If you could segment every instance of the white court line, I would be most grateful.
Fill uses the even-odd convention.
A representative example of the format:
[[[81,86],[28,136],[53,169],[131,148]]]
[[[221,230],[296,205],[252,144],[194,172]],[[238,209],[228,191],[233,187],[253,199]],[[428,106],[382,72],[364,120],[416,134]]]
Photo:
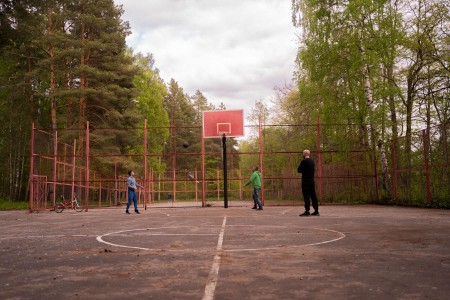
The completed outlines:
[[[67,234],[62,234],[58,235],[46,235],[48,236],[40,235],[21,236],[1,237],[0,236],[0,240],[19,239],[31,239],[35,238],[40,239],[54,238],[67,237],[95,237],[98,235],[89,235],[71,234],[73,235]]]
[[[294,209],[292,208],[285,210],[280,214],[283,215],[292,210]]]
[[[254,248],[234,249],[225,250],[223,251],[229,252],[250,251],[272,250],[278,250],[284,248],[295,248],[307,246],[312,246],[325,244],[334,242],[342,239],[346,237],[344,233],[334,230],[327,229],[323,228],[311,228],[313,229],[326,231],[336,233],[340,236],[339,237],[334,239],[324,241],[320,242],[306,244],[298,245],[293,245],[285,247],[274,247]]]
[[[217,248],[216,250],[216,254],[214,258],[213,263],[207,282],[204,293],[203,300],[212,300],[214,297],[215,290],[218,278],[218,274],[219,270],[221,254],[224,234],[226,222],[226,216],[224,216],[224,217],[220,234],[218,240]]]
[[[112,235],[135,231],[144,231],[156,229],[172,229],[181,228],[178,226],[174,227],[167,227],[151,228],[135,229],[125,230],[107,233],[107,234],[100,235],[96,237],[97,241],[112,246],[126,248],[142,250],[157,250],[159,249],[154,249],[142,247],[138,247],[123,245],[111,243],[104,240],[103,241],[103,237]]]
[[[153,248],[129,246],[105,241],[103,238],[108,236],[120,234],[127,234],[128,232],[143,231],[147,231],[146,235],[149,236],[210,236],[216,234],[204,233],[199,234],[193,233],[175,233],[171,234],[167,233],[152,233],[148,231],[163,229],[174,229],[183,228],[187,226],[176,226],[172,227],[167,227],[145,228],[124,230],[107,233],[102,235],[96,236],[98,242],[106,244],[110,246],[133,249],[152,251],[163,250],[160,248]],[[241,251],[245,252],[250,251],[275,250],[290,248],[295,248],[307,246],[313,246],[325,244],[341,240],[347,236],[343,233],[335,230],[311,227],[307,229],[311,229],[320,230],[335,233],[339,236],[336,238],[319,242],[298,245],[278,246],[254,248],[232,249],[222,249],[221,245],[221,252],[237,252]],[[272,228],[284,228],[280,225],[228,225],[228,227],[255,227],[253,226]],[[192,249],[164,249],[167,251],[175,252],[192,251]],[[209,252],[211,250],[205,249],[198,249],[195,251],[205,251]],[[219,227],[214,225],[207,225],[210,227]],[[298,235],[295,233],[289,233],[292,235]],[[230,235],[238,235],[232,233]],[[256,236],[260,234],[252,234]],[[223,226],[221,230],[224,230]]]

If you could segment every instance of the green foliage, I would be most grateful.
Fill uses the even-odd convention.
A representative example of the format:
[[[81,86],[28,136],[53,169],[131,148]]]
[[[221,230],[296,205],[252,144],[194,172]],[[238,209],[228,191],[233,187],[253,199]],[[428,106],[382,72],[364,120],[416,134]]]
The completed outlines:
[[[407,137],[397,146],[396,153],[405,153],[401,162],[404,167],[414,165],[417,158],[413,131],[418,128],[430,128],[434,125],[447,126],[449,113],[448,96],[449,82],[448,55],[449,51],[448,34],[443,28],[448,28],[450,22],[448,1],[436,0],[407,2],[403,1],[360,0],[354,1],[292,0],[293,24],[301,28],[302,33],[297,61],[298,65],[298,96],[296,100],[286,98],[282,104],[297,103],[314,118],[319,116],[322,124],[322,149],[338,149],[346,151],[354,149],[367,149],[379,144],[381,148],[403,133]],[[408,190],[413,191],[414,175],[410,174],[404,181]],[[297,113],[297,122],[307,119],[301,113]],[[441,155],[448,158],[448,149],[442,149]],[[288,111],[282,105],[278,106],[288,115]],[[414,191],[414,195],[421,199],[419,191]],[[380,165],[387,171],[391,166]],[[292,110],[295,105],[287,105]],[[336,126],[331,124],[348,124]],[[404,196],[413,199],[412,195]]]
[[[183,90],[173,78],[167,87],[168,93],[164,100],[164,109],[168,112],[170,128],[170,138],[167,142],[165,148],[165,153],[178,154],[192,152],[190,151],[199,152],[200,150],[198,129],[195,128],[196,112],[191,104],[189,96],[185,94]],[[166,164],[172,168],[170,169],[185,170],[193,170],[199,161],[197,157],[190,160],[186,159],[178,159],[175,157],[168,157],[166,160]],[[191,145],[187,148],[182,147],[185,142]]]
[[[0,192],[15,200],[26,199],[28,190],[30,128],[33,122],[36,127],[58,129],[59,141],[71,144],[77,139],[76,155],[81,158],[86,150],[84,128],[89,121],[91,165],[100,175],[123,174],[129,169],[135,169],[142,175],[144,146],[144,123],[147,119],[148,134],[147,139],[148,167],[158,174],[174,169],[182,173],[200,169],[202,111],[216,109],[200,91],[188,96],[175,79],[166,84],[160,77],[152,55],[132,54],[124,39],[130,32],[129,24],[120,19],[124,11],[111,0],[85,1],[59,0],[33,0],[11,1],[1,0],[0,5],[0,119],[4,122],[0,132],[0,165],[5,175],[0,178]],[[417,148],[418,142],[413,133],[414,127],[429,129],[436,125],[443,126],[436,135],[439,141],[431,153],[435,165],[448,165],[449,149],[446,127],[450,116],[449,69],[450,38],[446,30],[450,23],[448,1],[438,0],[417,1],[410,5],[404,1],[364,0],[349,1],[293,0],[293,21],[301,30],[296,86],[280,97],[272,109],[258,99],[248,116],[253,129],[252,138],[239,143],[233,138],[227,140],[228,152],[259,152],[259,142],[255,137],[261,119],[264,152],[294,152],[308,148],[312,150],[339,151],[333,158],[325,157],[324,163],[346,162],[352,150],[367,150],[380,143],[381,150],[400,135],[405,135],[395,150],[399,154],[398,163],[403,166],[420,166],[423,162],[422,153]],[[216,179],[218,170],[222,170],[221,139],[205,139],[207,177]],[[446,206],[448,171],[432,171],[433,205]],[[246,176],[246,172],[259,163],[259,155],[232,155],[228,162],[232,176]],[[263,165],[279,175],[286,171],[286,166],[298,163],[299,158],[296,154],[280,155],[265,156]],[[407,185],[403,196],[415,205],[424,199],[420,175],[402,179]],[[210,182],[210,189],[217,190],[217,182]],[[337,195],[328,201],[342,201],[341,196]],[[238,182],[230,182],[232,189],[236,189]],[[222,102],[217,109],[227,109]],[[357,196],[348,201],[361,201]],[[116,153],[124,156],[111,159]],[[263,126],[270,123],[280,127]]]
[[[167,86],[160,77],[152,55],[133,54],[126,46],[125,38],[130,32],[129,24],[120,19],[124,11],[111,0],[89,1],[72,1],[68,0],[48,1],[25,0],[21,1],[2,1],[0,7],[1,26],[0,31],[0,48],[3,59],[0,63],[0,84],[4,87],[0,91],[0,116],[7,122],[0,132],[0,163],[7,176],[1,176],[1,191],[15,199],[25,198],[28,191],[29,158],[29,136],[32,121],[39,128],[58,130],[58,142],[70,144],[76,143],[77,164],[83,167],[86,150],[85,128],[89,121],[89,139],[90,169],[96,171],[95,175],[110,178],[112,174],[125,174],[128,169],[135,169],[139,174],[143,175],[144,131],[144,122],[147,121],[147,159],[149,169],[159,174],[172,167],[191,171],[200,169],[201,135],[201,111],[215,109],[199,91],[190,98],[173,79]],[[207,151],[220,152],[220,141],[206,140]],[[219,166],[220,156],[214,155],[207,158],[207,163],[215,168]],[[38,144],[49,151],[50,138]],[[46,164],[45,171],[47,176],[51,177],[51,164]],[[178,163],[169,153],[185,155],[178,157]],[[231,139],[232,150],[238,143]],[[24,137],[18,142],[16,136]]]
[[[164,108],[164,99],[167,94],[166,88],[162,80],[159,76],[159,71],[153,67],[154,61],[152,55],[144,56],[138,53],[135,57],[135,64],[141,69],[141,73],[135,76],[133,83],[139,94],[135,97],[136,107],[145,118],[139,122],[139,127],[143,129],[145,120],[147,120],[147,153],[159,154],[163,152],[165,144],[169,137],[169,120],[167,111]],[[151,155],[148,159],[148,164],[149,168],[157,172],[163,171],[163,167],[158,158]],[[145,153],[141,142],[136,148],[136,153]],[[143,141],[143,131],[141,129],[138,134]]]
[[[0,64],[0,82],[1,86],[0,111],[2,119],[7,121],[0,132],[0,151],[2,168],[7,176],[2,176],[1,191],[9,195],[14,199],[24,199],[28,190],[28,179],[29,135],[32,121],[39,128],[76,129],[67,131],[61,130],[58,137],[60,141],[72,144],[74,139],[78,140],[78,155],[84,155],[84,130],[77,131],[78,128],[85,129],[87,120],[91,129],[90,153],[94,155],[101,153],[128,153],[138,138],[138,132],[110,130],[106,131],[98,128],[117,128],[132,127],[145,118],[132,102],[136,92],[132,80],[139,70],[132,64],[133,59],[126,49],[125,38],[129,31],[128,24],[119,19],[124,11],[110,0],[76,2],[72,1],[26,1],[2,1],[0,8],[1,27],[0,32],[0,51],[3,58]],[[110,172],[115,160],[98,156],[91,160],[91,167],[102,172]]]

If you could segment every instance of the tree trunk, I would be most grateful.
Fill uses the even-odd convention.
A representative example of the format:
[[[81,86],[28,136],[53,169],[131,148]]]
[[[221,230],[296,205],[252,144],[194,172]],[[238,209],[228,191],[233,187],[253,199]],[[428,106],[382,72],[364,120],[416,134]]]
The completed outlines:
[[[26,194],[26,187],[25,190],[23,186],[25,182],[24,179],[25,175],[24,168],[25,170],[26,153],[27,146],[26,148],[24,144],[22,147],[21,159],[20,168],[19,187],[19,191],[20,191],[18,200],[25,200]]]
[[[382,145],[382,141],[379,137],[380,135],[378,131],[374,128],[373,124],[371,124],[373,131],[372,138],[373,140],[372,145],[378,145],[378,149],[380,153],[379,157],[382,170],[383,177],[382,179],[383,183],[383,187],[385,187],[389,196],[390,190],[388,187],[389,185],[385,183],[389,180],[388,175],[388,164],[386,156],[385,151]],[[364,62],[363,66],[362,71],[364,75],[364,87],[366,102],[369,108],[370,116],[373,116],[375,110],[374,105],[373,95],[370,78],[370,69],[368,64]],[[359,43],[359,48],[361,56],[364,60],[365,54],[365,49],[362,43],[361,37]]]
[[[406,123],[405,142],[405,146],[404,151],[405,157],[403,161],[405,162],[405,166],[407,170],[405,178],[405,188],[409,196],[410,201],[412,197],[411,190],[411,163],[412,165],[411,157],[411,153],[412,145],[411,147],[412,137],[412,112],[414,95],[413,94],[412,83],[412,79],[408,78],[407,82],[408,82],[407,94],[406,105]]]
[[[48,43],[48,52],[50,59],[49,71],[50,79],[50,103],[51,123],[53,136],[55,145],[57,143],[56,138],[57,123],[56,120],[56,103],[54,95],[55,93],[55,87],[54,60],[53,62],[54,56],[54,50],[53,46],[51,42]],[[48,18],[47,27],[47,36],[50,35],[53,29],[52,26],[52,11],[49,7],[47,18]],[[52,179],[55,183],[57,179],[55,176],[56,173],[54,171],[55,166],[52,164],[51,170],[52,174]],[[55,184],[50,185],[50,192],[53,193],[53,199],[55,199],[54,193],[56,193],[55,189]]]
[[[65,120],[66,124],[66,128],[71,129],[73,128],[74,116],[73,118],[72,107],[72,100],[71,96],[67,96],[65,105],[66,107],[66,116]],[[69,90],[71,89],[71,80],[70,75],[68,72],[66,75],[66,89]]]
[[[391,93],[388,98],[389,106],[391,121],[392,139],[396,140],[398,137],[398,119],[397,121],[396,107],[395,98]],[[393,64],[389,64],[391,65],[386,66],[387,75],[389,84],[389,86],[392,90],[394,87],[393,68]],[[399,153],[399,148],[398,143],[395,143],[395,153]]]
[[[408,79],[408,87],[407,91],[406,108],[406,122],[405,143],[406,167],[410,168],[411,166],[411,152],[412,130],[412,115],[414,94],[411,83],[412,81],[409,77]]]
[[[85,132],[81,129],[85,128],[86,120],[86,113],[87,101],[85,93],[86,85],[86,81],[87,81],[85,73],[80,74],[80,89],[81,93],[79,107],[79,129],[78,142],[79,140],[78,147],[78,155],[82,155],[84,152],[83,150],[85,138]],[[81,24],[81,35],[82,45],[80,61],[81,66],[84,66],[86,64],[85,53],[86,49],[85,48],[85,25],[83,21]]]
[[[55,92],[55,79],[54,52],[54,48],[51,42],[49,42],[48,47],[48,53],[50,57],[50,64],[49,68],[50,74],[50,91],[51,113],[51,121],[53,134],[54,134],[57,128],[56,111],[56,101],[54,96]],[[53,29],[51,15],[52,15],[52,11],[49,7],[48,12],[48,18],[47,29],[48,35],[51,34],[51,33]]]

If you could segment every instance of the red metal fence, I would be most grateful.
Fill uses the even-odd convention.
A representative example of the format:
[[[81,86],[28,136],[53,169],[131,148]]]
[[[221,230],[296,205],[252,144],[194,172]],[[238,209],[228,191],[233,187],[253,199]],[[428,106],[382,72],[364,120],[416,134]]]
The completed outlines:
[[[450,207],[450,162],[449,157],[450,143],[449,126],[441,125],[415,132],[411,135],[411,142],[404,137],[392,141],[390,149],[390,162],[392,166],[392,199],[391,203],[402,205],[411,205],[441,207]],[[405,148],[407,144],[411,144],[411,150]]]
[[[91,138],[91,130],[87,124],[86,129],[71,131],[60,130],[54,133],[32,127],[30,183],[30,210],[50,209],[63,197],[67,199],[77,198],[85,208],[119,205],[127,201],[126,184],[127,170],[134,169],[138,180],[145,188],[138,193],[140,205],[146,208],[150,204],[171,201],[172,205],[187,201],[203,206],[212,201],[223,201],[223,174],[221,166],[222,153],[206,146],[199,127],[190,128],[203,147],[185,149],[177,153],[149,153],[148,148],[150,128],[108,129],[95,129],[97,136],[105,136],[113,129],[126,135],[136,132],[142,146],[142,153],[132,153],[122,154],[106,149],[91,147],[95,140]],[[422,131],[413,135],[412,149],[409,159],[403,155],[405,142],[403,138],[393,142],[388,152],[390,178],[385,185],[379,184],[382,180],[378,168],[379,155],[371,149],[339,150],[327,149],[321,141],[324,137],[320,123],[309,129],[316,131],[316,144],[303,146],[311,149],[311,156],[316,162],[316,189],[321,203],[375,203],[383,201],[397,204],[449,206],[449,182],[448,129],[433,128],[429,133]],[[300,180],[297,167],[302,158],[302,149],[292,149],[285,151],[269,151],[263,135],[263,125],[256,126],[259,149],[247,152],[239,151],[228,151],[228,201],[252,200],[252,189],[243,186],[251,174],[251,166],[260,165],[263,177],[262,198],[265,205],[303,205]],[[186,162],[190,162],[188,168],[183,168]]]

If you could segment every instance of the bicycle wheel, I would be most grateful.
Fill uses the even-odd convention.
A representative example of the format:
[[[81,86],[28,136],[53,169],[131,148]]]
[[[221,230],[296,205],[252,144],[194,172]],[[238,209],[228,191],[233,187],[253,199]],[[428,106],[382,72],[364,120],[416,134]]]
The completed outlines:
[[[75,211],[80,212],[84,211],[83,210],[82,205],[81,207],[77,201],[74,202],[74,207]]]
[[[65,207],[63,203],[58,203],[57,205],[56,203],[55,210],[57,213],[61,213],[65,208]]]

